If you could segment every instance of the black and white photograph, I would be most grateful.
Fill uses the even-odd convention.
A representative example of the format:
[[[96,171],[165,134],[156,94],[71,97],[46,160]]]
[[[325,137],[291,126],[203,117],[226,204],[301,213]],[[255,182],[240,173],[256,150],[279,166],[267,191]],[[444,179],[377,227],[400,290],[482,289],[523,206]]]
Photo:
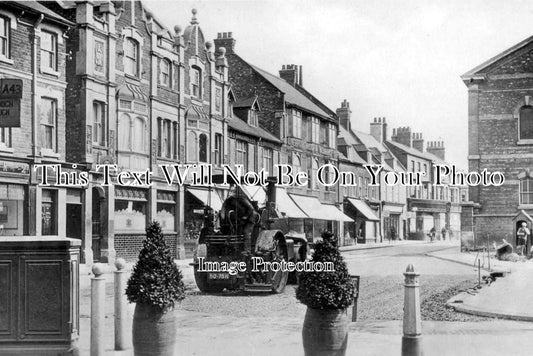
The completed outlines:
[[[0,1],[0,356],[342,356],[346,355],[467,356],[531,355],[533,342],[533,2],[485,0],[173,0]]]

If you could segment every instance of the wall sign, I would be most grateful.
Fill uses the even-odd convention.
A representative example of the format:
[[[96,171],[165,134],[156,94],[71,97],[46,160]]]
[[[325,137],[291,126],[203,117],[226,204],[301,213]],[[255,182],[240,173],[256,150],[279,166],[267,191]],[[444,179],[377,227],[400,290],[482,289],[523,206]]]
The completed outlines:
[[[20,127],[20,110],[23,87],[23,83],[21,79],[0,79],[0,127]]]

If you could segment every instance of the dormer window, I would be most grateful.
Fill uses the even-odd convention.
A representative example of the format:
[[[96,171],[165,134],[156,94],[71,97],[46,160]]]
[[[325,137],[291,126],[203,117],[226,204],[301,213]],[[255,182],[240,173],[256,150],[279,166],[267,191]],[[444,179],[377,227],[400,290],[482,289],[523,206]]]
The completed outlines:
[[[519,112],[519,140],[533,140],[533,106],[527,105],[521,108]]]
[[[139,43],[135,40],[131,38],[126,38],[124,46],[124,69],[125,73],[133,76],[138,77],[139,75],[139,65],[138,61],[139,57]]]
[[[248,121],[249,125],[257,127],[258,126],[258,122],[257,111],[253,108],[252,107],[249,111],[248,116]]]

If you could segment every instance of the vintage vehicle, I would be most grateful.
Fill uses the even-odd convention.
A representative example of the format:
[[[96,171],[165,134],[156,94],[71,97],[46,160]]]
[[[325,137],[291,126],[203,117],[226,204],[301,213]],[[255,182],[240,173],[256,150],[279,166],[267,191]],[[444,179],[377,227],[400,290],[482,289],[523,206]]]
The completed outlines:
[[[220,292],[224,289],[254,292],[264,292],[283,293],[289,278],[289,272],[286,270],[263,267],[268,264],[278,266],[285,262],[296,262],[305,260],[307,256],[307,240],[303,237],[288,237],[288,224],[286,220],[280,217],[276,210],[276,193],[275,180],[269,178],[268,182],[265,208],[259,208],[257,202],[252,200],[235,185],[231,193],[224,201],[218,216],[214,216],[212,209],[206,209],[205,222],[198,241],[198,245],[193,259],[194,273],[197,286],[203,292]],[[265,261],[264,265],[253,266],[259,261]]]

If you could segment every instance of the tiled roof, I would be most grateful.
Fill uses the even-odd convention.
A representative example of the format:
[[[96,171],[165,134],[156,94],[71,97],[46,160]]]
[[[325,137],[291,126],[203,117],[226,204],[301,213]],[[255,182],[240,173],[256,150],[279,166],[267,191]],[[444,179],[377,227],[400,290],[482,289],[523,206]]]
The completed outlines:
[[[235,108],[247,108],[252,107],[257,100],[257,96],[253,96],[253,97],[246,98],[244,99],[240,99],[236,100],[233,106]],[[259,105],[258,102],[257,105]]]
[[[23,8],[30,9],[43,14],[50,19],[63,23],[67,25],[75,25],[73,23],[62,16],[53,11],[36,1],[19,1],[15,2],[10,2],[11,5]]]
[[[426,159],[432,161],[436,159],[440,160],[441,159],[432,154],[426,152],[422,152],[418,150],[400,143],[392,141],[387,141],[387,144],[394,146],[410,155]]]
[[[254,127],[250,125],[244,121],[236,117],[232,117],[228,122],[229,127],[235,130],[248,135],[262,138],[262,139],[281,144],[282,142],[272,134],[265,130],[260,127]]]
[[[317,105],[295,88],[283,79],[278,77],[255,66],[250,64],[254,70],[255,70],[279,90],[285,94],[285,98],[286,102],[295,105],[303,110],[326,119],[332,119],[331,115],[327,113],[321,108]]]

